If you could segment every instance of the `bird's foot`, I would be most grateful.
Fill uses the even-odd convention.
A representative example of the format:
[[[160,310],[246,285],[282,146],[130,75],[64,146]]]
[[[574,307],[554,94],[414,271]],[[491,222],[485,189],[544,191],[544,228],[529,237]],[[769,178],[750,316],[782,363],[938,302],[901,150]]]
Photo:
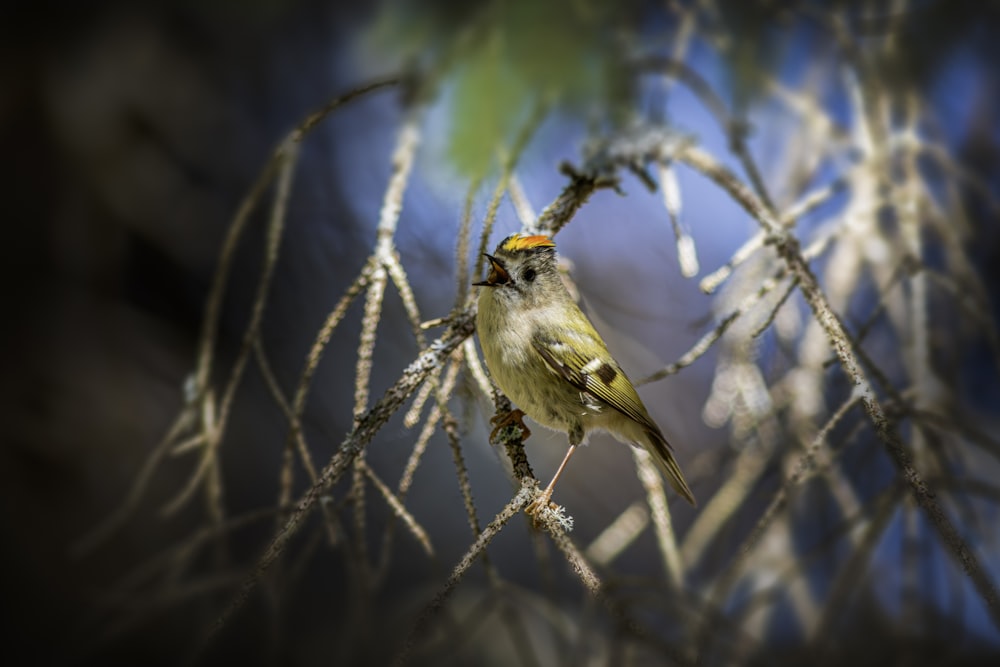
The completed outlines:
[[[489,421],[494,427],[490,434],[489,439],[490,443],[496,444],[497,437],[502,430],[515,425],[521,431],[520,438],[522,442],[531,436],[531,432],[523,422],[524,412],[519,409],[515,409],[504,415],[496,415]]]
[[[528,505],[525,510],[526,514],[538,520],[541,513],[548,509],[556,510],[559,506],[555,503],[551,501],[552,489],[548,489]]]
[[[526,507],[525,511],[532,519],[535,528],[547,528],[551,529],[558,528],[566,532],[572,532],[574,525],[574,518],[567,514],[565,508],[551,501],[551,493],[549,489]]]

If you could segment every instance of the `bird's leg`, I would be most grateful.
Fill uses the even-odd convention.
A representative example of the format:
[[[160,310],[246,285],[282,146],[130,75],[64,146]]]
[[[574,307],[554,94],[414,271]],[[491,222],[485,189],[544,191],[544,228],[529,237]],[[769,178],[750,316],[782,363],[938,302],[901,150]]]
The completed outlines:
[[[490,422],[494,427],[489,436],[489,442],[495,444],[496,437],[501,430],[510,426],[517,426],[521,431],[521,440],[522,442],[531,436],[531,432],[523,422],[524,412],[519,409],[515,409],[504,415],[497,415],[491,418]]]
[[[552,479],[543,492],[538,498],[529,505],[526,511],[529,515],[533,515],[541,509],[548,507],[549,505],[555,484],[577,446],[571,444],[563,460]]]
[[[577,427],[572,430],[569,435],[570,445],[566,454],[550,482],[540,496],[527,507],[526,513],[533,516],[540,510],[549,507],[550,502],[554,487],[556,483],[574,452],[583,438],[583,433],[581,428]]]

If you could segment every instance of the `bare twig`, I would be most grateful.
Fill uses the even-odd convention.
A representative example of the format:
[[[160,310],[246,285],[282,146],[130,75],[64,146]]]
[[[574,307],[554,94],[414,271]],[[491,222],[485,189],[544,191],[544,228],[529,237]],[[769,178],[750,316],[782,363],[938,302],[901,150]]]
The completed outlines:
[[[366,463],[359,459],[358,467],[362,469],[365,474],[386,501],[395,516],[401,520],[423,549],[428,556],[434,556],[434,551],[427,532],[406,508],[401,499],[397,497]]]
[[[476,559],[484,553],[486,548],[507,522],[523,509],[538,492],[537,485],[527,484],[522,485],[518,492],[484,529],[453,569],[445,585],[422,612],[399,653],[395,657],[392,664],[396,666],[406,665],[418,638],[428,623],[444,604]]]
[[[854,384],[868,415],[899,473],[908,484],[917,502],[927,515],[931,523],[970,579],[989,610],[994,623],[1000,628],[1000,600],[994,583],[938,503],[913,465],[910,457],[879,403],[853,350],[850,340],[839,319],[831,310],[815,277],[803,258],[797,241],[786,233],[766,207],[728,170],[699,148],[687,147],[678,158],[712,179],[764,227],[771,242],[793,276],[799,280],[801,292],[841,362],[841,366]]]
[[[354,414],[356,418],[365,411],[368,401],[369,383],[376,336],[376,328],[381,317],[383,296],[388,276],[388,266],[397,262],[393,240],[402,205],[402,200],[409,178],[420,136],[416,116],[411,116],[400,131],[397,146],[392,159],[393,169],[385,194],[376,233],[376,243],[372,258],[373,270],[367,290],[356,365]],[[414,326],[419,326],[419,317]]]
[[[659,548],[668,580],[679,590],[683,585],[684,579],[684,566],[678,549],[661,475],[653,463],[650,454],[644,449],[632,448],[632,453],[635,460],[639,479],[645,489]]]
[[[346,468],[365,447],[378,430],[434,369],[439,367],[447,357],[473,331],[473,313],[466,312],[456,317],[447,331],[411,364],[404,371],[402,376],[375,405],[357,420],[355,427],[342,444],[332,459],[323,469],[318,479],[296,505],[282,529],[274,536],[257,563],[253,571],[245,581],[234,598],[216,621],[205,640],[210,642],[226,624],[235,612],[241,608],[263,575],[285,547],[288,541],[297,531],[303,521],[319,500],[322,493],[339,478]]]

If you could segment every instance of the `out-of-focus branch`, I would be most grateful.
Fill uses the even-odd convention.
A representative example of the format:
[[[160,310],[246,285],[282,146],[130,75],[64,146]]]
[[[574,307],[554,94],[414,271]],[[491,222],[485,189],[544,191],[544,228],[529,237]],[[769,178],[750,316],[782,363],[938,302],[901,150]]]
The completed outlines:
[[[854,384],[877,435],[886,447],[891,459],[935,529],[970,579],[989,610],[994,623],[1000,628],[1000,600],[994,583],[938,503],[918,472],[893,426],[886,417],[854,352],[850,340],[839,319],[832,311],[808,264],[804,260],[797,240],[786,232],[761,201],[727,169],[698,147],[688,147],[677,157],[718,184],[767,231],[768,239],[790,271],[799,281],[801,291],[837,355],[845,372]]]
[[[284,549],[288,541],[296,532],[307,515],[315,506],[324,490],[337,481],[346,468],[365,447],[381,427],[433,371],[441,366],[447,358],[474,330],[474,314],[467,311],[456,316],[445,333],[405,369],[401,377],[376,404],[357,420],[356,425],[331,460],[323,469],[317,481],[298,502],[280,531],[274,536],[249,577],[245,581],[235,597],[216,621],[206,639],[210,641],[226,624],[233,614],[241,608],[259,580]]]
[[[435,613],[443,606],[476,559],[482,555],[489,544],[499,533],[508,521],[528,505],[534,495],[538,490],[536,485],[525,483],[507,504],[484,529],[453,569],[445,585],[423,610],[400,651],[393,660],[393,665],[399,667],[407,663],[419,636]]]

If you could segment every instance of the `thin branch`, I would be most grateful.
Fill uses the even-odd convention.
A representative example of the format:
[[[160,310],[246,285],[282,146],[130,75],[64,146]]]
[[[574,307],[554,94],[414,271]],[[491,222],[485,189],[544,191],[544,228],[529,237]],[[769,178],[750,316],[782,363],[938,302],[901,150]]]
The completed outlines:
[[[372,258],[374,267],[367,290],[356,364],[355,380],[354,413],[356,418],[364,412],[367,406],[373,353],[376,339],[376,328],[381,317],[384,292],[387,280],[387,268],[394,258],[394,247],[393,240],[402,206],[402,199],[408,182],[420,137],[417,115],[412,113],[400,132],[392,159],[393,170],[385,192],[376,233],[376,243]]]
[[[736,155],[750,180],[755,192],[764,206],[771,211],[775,210],[774,206],[758,167],[752,156],[746,143],[749,127],[745,120],[734,118],[725,107],[720,97],[715,94],[705,79],[683,62],[656,55],[643,57],[636,64],[639,69],[659,71],[666,75],[675,77],[686,85],[709,109],[727,136],[730,150]]]
[[[474,326],[474,315],[469,311],[457,316],[444,334],[404,370],[401,377],[374,406],[358,419],[354,428],[322,471],[319,478],[298,502],[280,531],[276,533],[236,595],[213,625],[206,638],[206,643],[211,642],[236,611],[242,607],[260,579],[279,555],[328,487],[337,481],[346,468],[365,447],[379,430],[434,369],[438,368],[456,347],[472,333]]]
[[[659,163],[657,166],[661,192],[675,238],[677,250],[678,261],[682,276],[689,278],[695,276],[699,270],[699,266],[696,248],[694,240],[686,226],[682,223],[681,216],[682,200],[680,186],[675,171],[669,163]]]
[[[606,566],[612,562],[631,544],[639,537],[649,524],[650,518],[648,507],[640,501],[636,501],[631,504],[600,533],[583,552],[589,560],[599,566]]]
[[[537,214],[529,201],[519,178],[516,173],[512,172],[508,186],[508,195],[521,223],[522,227],[526,227],[532,224],[537,219]]]
[[[545,524],[546,529],[556,546],[563,555],[588,592],[595,597],[602,598],[602,582],[585,557],[571,540],[568,533],[563,527],[558,519],[550,519]],[[550,512],[546,514],[547,517],[556,513]]]
[[[407,509],[403,503],[376,474],[367,463],[359,459],[357,464],[386,501],[395,516],[400,519],[424,550],[428,556],[433,556],[434,552],[430,539],[426,531]],[[357,539],[363,539],[362,535]]]
[[[200,394],[207,387],[218,328],[221,305],[236,249],[250,215],[256,209],[260,199],[280,167],[287,159],[286,152],[289,146],[299,144],[311,130],[338,108],[368,93],[399,84],[401,80],[397,75],[364,84],[332,99],[320,110],[312,114],[280,143],[237,210],[220,251],[218,264],[205,308],[194,381],[195,391]]]
[[[838,318],[831,309],[814,275],[800,252],[797,240],[787,234],[766,207],[727,169],[699,148],[688,147],[678,158],[713,180],[764,227],[779,256],[799,282],[801,291],[841,362],[841,366],[854,385],[879,438],[886,447],[891,459],[935,529],[970,579],[987,607],[995,625],[1000,629],[1000,601],[995,584],[937,502],[921,476],[914,467],[904,445],[880,405],[855,354],[846,331]]]
[[[177,438],[192,427],[196,418],[192,406],[188,405],[179,413],[163,438],[151,451],[134,479],[126,497],[115,511],[108,516],[103,522],[72,545],[71,554],[77,558],[87,555],[104,542],[132,516],[138,507],[151,479]]]
[[[683,355],[675,362],[648,376],[640,379],[634,384],[638,386],[657,381],[674,374],[689,366],[706,353],[726,332],[736,320],[756,306],[779,282],[784,276],[784,271],[780,270],[775,275],[763,281],[757,290],[743,298],[736,308],[724,317],[715,328],[705,334]]]
[[[405,500],[411,487],[416,470],[420,463],[430,438],[436,430],[442,415],[441,405],[436,403],[431,409],[410,454],[397,487],[396,495],[401,502]],[[387,574],[392,551],[395,522],[390,520],[386,525],[382,541],[381,559],[375,571],[374,579],[379,580]],[[456,383],[461,362],[453,355],[445,373],[443,382],[435,388],[442,394],[450,395]],[[422,388],[431,386],[430,381],[423,383]]]
[[[424,609],[414,625],[400,652],[395,657],[391,665],[399,667],[407,663],[417,641],[434,615],[440,610],[476,559],[485,553],[485,549],[510,519],[520,512],[538,492],[537,485],[524,484],[514,496],[486,527],[473,543],[453,569],[445,585]]]
[[[467,302],[468,296],[473,279],[469,271],[469,246],[472,224],[472,210],[476,193],[482,185],[482,179],[478,178],[471,181],[464,200],[456,245],[456,273],[457,291],[455,303],[457,309]],[[476,266],[480,266],[477,261]]]
[[[819,641],[828,641],[836,636],[834,625],[841,617],[852,594],[858,590],[858,584],[864,573],[865,566],[870,564],[871,556],[878,541],[883,535],[898,507],[897,502],[890,502],[898,499],[898,493],[887,497],[879,504],[873,516],[863,524],[864,534],[854,550],[851,557],[844,565],[829,587],[830,595],[812,634]],[[834,655],[832,651],[827,655]]]
[[[772,324],[780,311],[794,291],[798,284],[798,280],[793,278],[789,283],[784,292],[772,307],[770,313],[766,319],[751,333],[750,338],[755,339],[761,336]]]
[[[682,589],[684,581],[684,566],[679,552],[665,493],[661,474],[653,463],[651,456],[645,449],[631,448],[636,465],[638,477],[645,490],[659,549],[668,579],[676,589]]]
[[[758,448],[745,446],[731,466],[732,473],[696,516],[681,545],[681,554],[685,563],[700,563],[712,540],[721,532],[735,512],[740,509],[754,487],[768,467],[769,457],[764,455]]]
[[[198,467],[183,490],[161,510],[164,516],[171,516],[190,499],[205,475],[218,464],[218,454],[236,393],[240,383],[255,340],[258,335],[271,284],[283,234],[288,201],[298,154],[298,142],[288,141],[280,150],[283,157],[278,168],[277,184],[267,234],[265,252],[250,319],[243,336],[242,342],[216,413],[212,408],[212,429],[206,432],[206,441]],[[217,517],[221,512],[221,490],[216,482],[213,486],[210,513]]]

